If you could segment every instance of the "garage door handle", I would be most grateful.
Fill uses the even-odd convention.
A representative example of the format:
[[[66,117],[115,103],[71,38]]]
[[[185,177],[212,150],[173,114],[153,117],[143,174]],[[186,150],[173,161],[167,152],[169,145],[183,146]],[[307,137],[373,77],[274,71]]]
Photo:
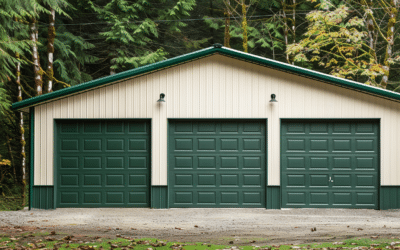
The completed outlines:
[[[329,181],[332,182],[334,181],[330,178],[332,177],[329,177]]]

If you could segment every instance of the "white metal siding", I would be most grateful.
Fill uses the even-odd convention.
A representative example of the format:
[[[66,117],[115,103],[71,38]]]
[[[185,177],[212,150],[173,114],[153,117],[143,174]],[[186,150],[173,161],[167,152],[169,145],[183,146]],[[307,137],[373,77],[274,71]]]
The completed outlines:
[[[167,185],[167,118],[268,118],[268,185],[280,185],[280,118],[381,118],[381,185],[400,185],[400,157],[396,150],[400,145],[398,127],[400,118],[399,103],[327,84],[219,55],[212,56],[146,75],[41,105],[35,107],[35,168],[34,185],[53,185],[53,141],[54,119],[61,118],[152,118],[152,185]],[[157,103],[160,93],[166,93],[166,103]],[[269,103],[271,93],[277,94],[277,103]]]

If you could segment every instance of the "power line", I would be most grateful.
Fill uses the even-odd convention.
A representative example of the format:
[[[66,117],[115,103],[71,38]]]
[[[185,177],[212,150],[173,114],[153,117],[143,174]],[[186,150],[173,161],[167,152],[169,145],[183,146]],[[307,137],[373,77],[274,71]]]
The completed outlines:
[[[228,18],[226,17],[207,17],[205,18],[191,19],[187,19],[165,20],[150,20],[156,23],[160,23],[179,22],[190,22],[194,21],[215,20],[225,20]],[[107,25],[111,25],[113,23],[107,22],[92,22],[90,23],[83,23],[61,24],[57,24],[56,22],[56,26],[79,26],[98,25],[103,24]],[[247,16],[249,22],[250,20],[251,22],[251,18],[270,17],[277,16],[283,16],[283,14],[279,13],[275,14],[261,15],[251,16]],[[301,11],[297,10],[295,15],[306,15],[313,11],[322,11],[320,10],[307,10]],[[146,21],[144,20],[142,21],[134,21],[120,22],[125,24],[132,23],[142,23]],[[228,19],[233,20],[240,19],[240,16],[232,16]],[[49,24],[43,23],[38,26],[49,26]],[[386,8],[370,8],[371,10],[384,9]]]
[[[189,22],[194,21],[215,20],[223,20],[228,19],[225,17],[206,17],[208,18],[194,19],[187,19],[167,20],[151,20],[156,23],[171,22]],[[83,23],[63,24],[56,24],[56,26],[76,26],[80,25],[82,26],[86,25],[105,24],[112,24],[108,22],[93,22],[91,23]],[[283,14],[272,14],[268,15],[265,15],[247,16],[247,18],[271,17],[276,16],[280,16]],[[123,23],[142,23],[146,21],[128,21],[126,22],[120,22]],[[229,18],[231,20],[235,20],[240,18],[240,16],[234,16]],[[39,26],[48,26],[50,25],[44,23]],[[310,12],[308,12],[300,13],[302,12],[296,14],[306,14]],[[252,19],[248,19],[249,22]]]

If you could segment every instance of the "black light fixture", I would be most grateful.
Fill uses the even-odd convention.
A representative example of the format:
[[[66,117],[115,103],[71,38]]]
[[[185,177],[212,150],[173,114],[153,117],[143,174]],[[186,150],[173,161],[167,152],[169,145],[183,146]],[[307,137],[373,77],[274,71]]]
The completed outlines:
[[[276,99],[276,95],[275,94],[271,94],[271,98],[270,102],[278,102]]]
[[[160,99],[156,102],[165,102],[164,97],[165,99],[165,95],[166,94],[162,93],[160,95]]]

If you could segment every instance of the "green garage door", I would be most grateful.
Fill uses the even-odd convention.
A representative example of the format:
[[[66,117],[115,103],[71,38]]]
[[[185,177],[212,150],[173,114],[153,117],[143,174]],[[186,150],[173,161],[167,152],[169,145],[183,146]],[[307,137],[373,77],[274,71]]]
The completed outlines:
[[[150,123],[144,120],[62,120],[57,123],[56,148],[56,201],[57,207],[150,207]]]
[[[282,123],[281,157],[282,189],[282,207],[318,207],[341,208],[378,208],[379,162],[379,123],[374,121],[353,120],[313,121],[308,120],[294,121],[284,121]]]
[[[266,120],[207,120],[203,121],[183,120],[169,122],[169,186],[169,207],[265,207],[266,159]]]

